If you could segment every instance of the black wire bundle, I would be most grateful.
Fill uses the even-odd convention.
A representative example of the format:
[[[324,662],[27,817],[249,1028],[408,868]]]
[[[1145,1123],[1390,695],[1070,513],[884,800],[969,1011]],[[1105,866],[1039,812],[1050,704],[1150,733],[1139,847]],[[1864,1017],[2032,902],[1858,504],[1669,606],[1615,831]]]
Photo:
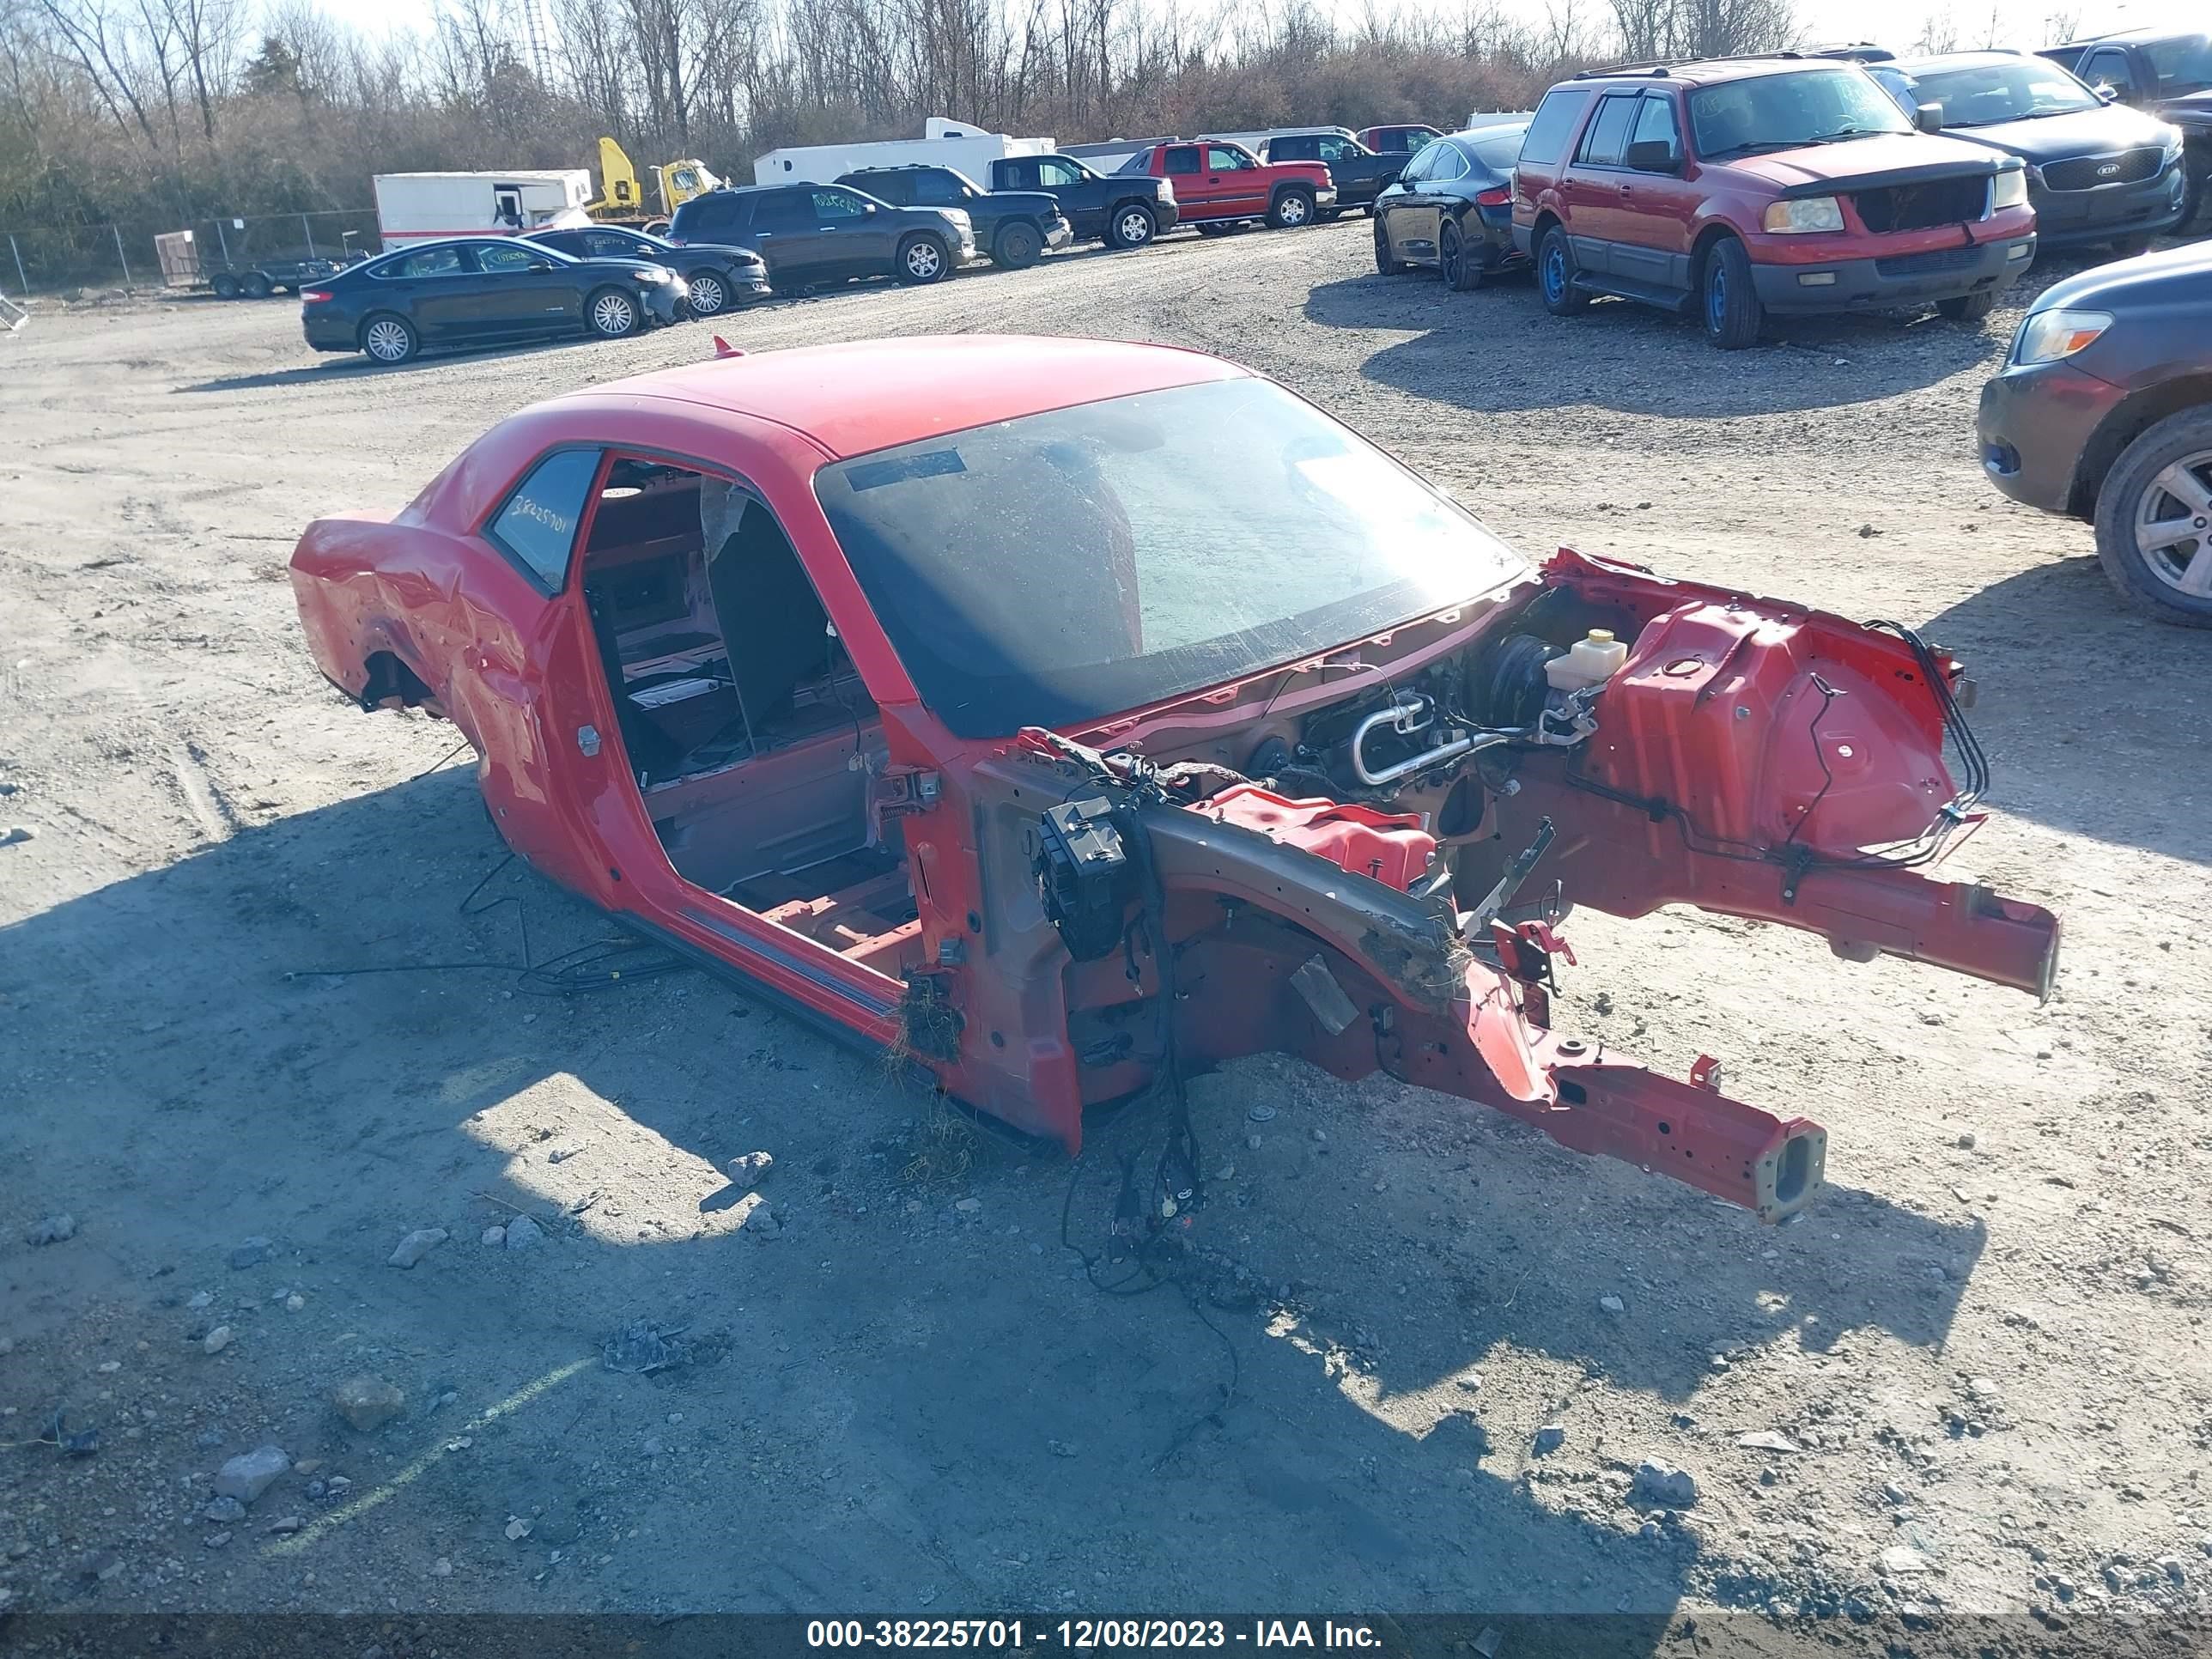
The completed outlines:
[[[437,973],[489,971],[516,974],[518,988],[531,995],[568,996],[611,989],[623,984],[686,970],[693,965],[684,957],[636,938],[623,936],[592,942],[538,962],[535,957],[528,930],[527,910],[519,894],[501,894],[479,903],[483,890],[514,860],[509,851],[467,892],[456,908],[464,918],[480,917],[507,903],[515,906],[522,947],[521,962],[403,963],[289,970],[285,978],[347,977],[378,974]]]

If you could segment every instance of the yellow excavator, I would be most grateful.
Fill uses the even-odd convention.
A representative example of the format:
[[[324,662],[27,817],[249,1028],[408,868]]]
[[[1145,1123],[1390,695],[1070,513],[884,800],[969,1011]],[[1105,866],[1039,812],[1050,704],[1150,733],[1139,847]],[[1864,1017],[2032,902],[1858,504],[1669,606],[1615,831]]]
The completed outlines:
[[[677,208],[688,200],[721,186],[726,182],[696,158],[674,161],[652,168],[659,202],[657,210],[647,206],[639,174],[620,144],[610,136],[599,139],[600,197],[585,206],[591,217],[605,222],[626,224],[653,233],[665,231]]]

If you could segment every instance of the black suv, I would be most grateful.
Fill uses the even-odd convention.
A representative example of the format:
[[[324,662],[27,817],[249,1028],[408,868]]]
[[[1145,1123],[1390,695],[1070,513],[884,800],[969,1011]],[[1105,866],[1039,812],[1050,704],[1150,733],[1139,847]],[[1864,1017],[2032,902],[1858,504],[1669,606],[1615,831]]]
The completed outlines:
[[[770,279],[780,290],[843,277],[890,275],[908,284],[933,283],[975,254],[972,224],[965,212],[956,209],[897,207],[837,185],[807,184],[718,189],[680,204],[674,216],[667,239],[679,248],[701,244],[730,245],[753,250],[764,260]]]
[[[2186,139],[2189,182],[2183,225],[2191,223],[2203,204],[2212,176],[2212,33],[2162,32],[2144,29],[2072,42],[2041,52],[2114,101],[2136,107],[2180,127]]]
[[[1372,209],[1379,194],[1399,178],[1411,157],[1407,152],[1384,154],[1368,149],[1347,131],[1283,134],[1267,138],[1257,147],[1261,160],[1271,161],[1320,161],[1328,169],[1337,193],[1336,207],[1324,216],[1333,218],[1346,209],[1363,207]]]
[[[2093,269],[2044,289],[2017,333],[2005,367],[1984,389],[1978,428],[1984,472],[2002,492],[2026,504],[2093,521],[2100,560],[2117,590],[2131,604],[2167,622],[2212,628],[2212,245],[2199,243]]]
[[[1145,246],[1178,222],[1178,207],[1170,185],[1165,179],[1103,175],[1073,155],[1054,153],[997,159],[990,164],[993,191],[1043,191],[1054,197],[1077,239],[1098,239],[1113,248],[1133,249]]]
[[[738,305],[768,297],[770,289],[764,264],[759,255],[744,247],[709,244],[675,245],[659,236],[618,226],[593,226],[533,232],[531,240],[580,258],[621,258],[641,260],[672,268],[689,285],[687,305],[696,316],[712,316]]]
[[[2020,157],[2027,165],[2027,184],[2040,246],[2106,242],[2124,256],[2147,252],[2157,234],[2175,226],[2184,211],[2186,183],[2182,134],[2177,128],[2138,110],[2110,105],[2065,70],[2038,57],[2002,51],[1982,51],[1874,64],[1867,70],[1911,118],[1931,106],[1939,110],[1942,133]]]
[[[954,168],[939,165],[913,163],[862,169],[841,176],[836,182],[896,206],[939,208],[963,211],[972,221],[975,245],[1001,268],[1023,268],[1035,264],[1046,250],[1064,247],[1071,239],[1070,227],[1054,196],[1042,191],[986,190]]]

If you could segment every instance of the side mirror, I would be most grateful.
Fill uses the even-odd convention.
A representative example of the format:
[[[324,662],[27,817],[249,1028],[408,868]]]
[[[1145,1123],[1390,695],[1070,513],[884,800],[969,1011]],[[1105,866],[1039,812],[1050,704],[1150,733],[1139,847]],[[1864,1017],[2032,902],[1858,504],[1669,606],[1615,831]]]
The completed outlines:
[[[2118,90],[2108,84],[2100,84],[2094,89],[2096,96],[2105,104],[2111,104],[2118,100],[2119,95]]]
[[[872,203],[864,204],[864,212],[867,215],[874,215],[878,210],[876,204]]]
[[[1646,140],[1628,145],[1624,159],[1625,165],[1632,170],[1656,173],[1675,173],[1680,171],[1682,161],[1674,145],[1662,140]]]
[[[1939,133],[1942,131],[1944,112],[1942,104],[1917,104],[1914,112],[1914,125],[1918,131],[1929,134]]]

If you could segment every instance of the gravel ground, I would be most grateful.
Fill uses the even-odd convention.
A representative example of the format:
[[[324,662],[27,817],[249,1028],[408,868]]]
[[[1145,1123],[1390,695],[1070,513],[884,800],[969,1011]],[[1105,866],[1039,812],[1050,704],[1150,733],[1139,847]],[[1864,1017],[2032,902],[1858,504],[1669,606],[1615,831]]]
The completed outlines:
[[[1559,321],[1521,284],[1455,296],[1428,276],[1376,277],[1358,222],[966,275],[936,290],[854,290],[724,319],[718,331],[753,349],[881,333],[1016,328],[1186,343],[1267,371],[1393,447],[1532,552],[1564,544],[1928,629],[1975,674],[1996,811],[1957,866],[2065,917],[2069,951],[2051,1005],[1897,962],[1844,965],[1812,939],[1696,913],[1570,925],[1580,957],[1558,1015],[1680,1072],[1701,1051],[1727,1058],[1730,1093],[1825,1121],[1832,1188],[1802,1221],[1777,1230],[1625,1166],[1582,1159],[1464,1103],[1261,1059],[1195,1085],[1209,1164],[1232,1167],[1194,1231],[1205,1273],[1149,1297],[1099,1295],[1060,1242],[1067,1163],[973,1131],[719,981],[673,975],[567,1001],[530,995],[511,968],[606,930],[501,856],[447,726],[413,715],[362,719],[323,687],[301,647],[283,563],[306,520],[342,507],[392,510],[486,424],[542,395],[705,353],[708,329],[368,370],[305,352],[290,306],[176,303],[49,313],[0,347],[1,821],[35,833],[0,848],[0,1602],[21,1610],[1186,1612],[1378,1607],[1494,1614],[1505,1652],[2085,1650],[2166,1630],[2212,1588],[2209,1051],[2212,641],[2120,611],[2078,526],[2008,507],[1980,482],[1970,441],[1974,396],[2015,322],[1840,321],[1724,356],[1686,325],[1619,304]],[[1107,1158],[1077,1170],[1069,1228],[1095,1249],[1113,1200]],[[728,1158],[760,1149],[769,1216],[718,1203]],[[225,1462],[269,1444],[292,1467],[250,1492]],[[602,1346],[633,1321],[681,1334],[650,1373],[640,1344]],[[58,1413],[100,1436],[88,1455],[44,1445]],[[404,1395],[395,1419],[374,1389],[334,1408],[332,1389],[364,1374]],[[482,1242],[523,1212],[543,1231],[532,1249]],[[405,1234],[445,1230],[411,1268],[386,1265]],[[1631,1613],[1601,1628],[1534,1614]]]

